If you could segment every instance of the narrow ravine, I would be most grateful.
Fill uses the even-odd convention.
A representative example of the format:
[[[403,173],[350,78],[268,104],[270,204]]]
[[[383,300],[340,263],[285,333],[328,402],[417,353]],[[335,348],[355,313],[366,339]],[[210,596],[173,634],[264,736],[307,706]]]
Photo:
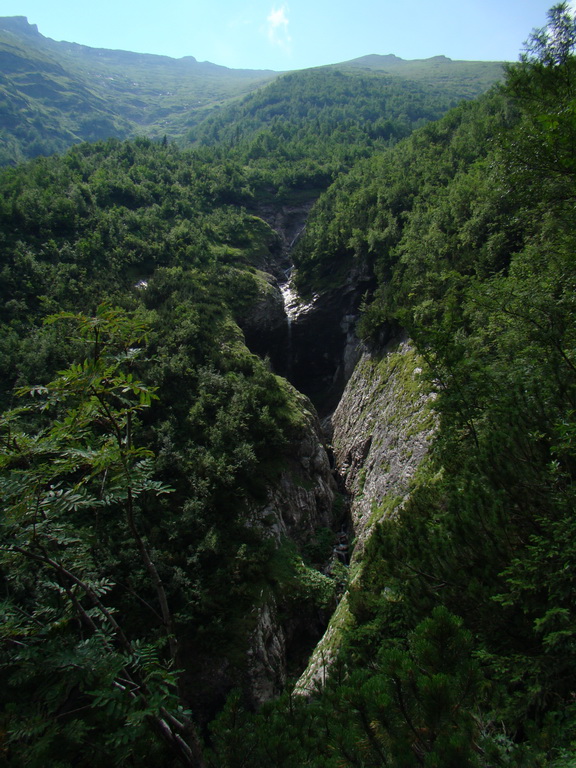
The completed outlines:
[[[309,656],[296,688],[296,692],[306,692],[325,680],[336,657],[343,628],[349,619],[347,596],[347,573],[360,574],[364,548],[374,527],[383,517],[393,513],[409,493],[410,481],[427,451],[434,429],[431,407],[433,395],[423,390],[419,381],[420,362],[408,339],[388,338],[381,349],[368,351],[357,338],[356,329],[362,296],[373,286],[373,276],[365,271],[354,269],[340,284],[304,302],[295,289],[291,250],[305,228],[306,211],[283,211],[267,219],[275,224],[283,247],[270,271],[281,305],[285,333],[276,337],[275,361],[279,372],[312,401],[321,420],[324,449],[331,466],[335,497],[331,522],[333,546],[327,552],[322,572],[339,582],[338,597],[323,635]],[[282,227],[288,219],[290,230]]]

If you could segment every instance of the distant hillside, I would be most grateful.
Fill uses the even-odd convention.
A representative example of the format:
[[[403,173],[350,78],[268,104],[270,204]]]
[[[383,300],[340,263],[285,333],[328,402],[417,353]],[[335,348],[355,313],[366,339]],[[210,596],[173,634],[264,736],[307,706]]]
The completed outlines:
[[[218,118],[207,131],[197,134],[212,141],[226,123],[243,120],[242,133],[255,130],[260,119],[246,121],[246,110],[253,118],[255,110],[265,105],[260,98],[230,112],[219,108],[277,78],[279,73],[268,70],[234,70],[208,62],[199,62],[192,56],[176,59],[165,56],[92,48],[69,42],[57,42],[44,36],[24,17],[0,17],[0,165],[12,164],[31,157],[62,151],[75,143],[112,137],[121,138],[144,135],[154,139],[181,139],[207,117],[219,111]],[[331,119],[349,120],[356,113],[355,100],[363,95],[357,90],[366,87],[371,100],[379,87],[390,93],[407,88],[409,101],[429,102],[425,110],[418,106],[418,116],[404,115],[402,134],[421,118],[434,119],[462,99],[472,98],[485,91],[502,76],[502,64],[490,62],[455,62],[441,56],[425,60],[405,61],[395,56],[371,55],[350,61],[309,70],[317,80],[335,70],[370,78],[347,93],[338,87],[330,99]],[[293,112],[292,98],[295,86],[293,82],[278,100]],[[383,120],[384,113],[368,114],[363,111],[360,122]],[[319,88],[325,94],[337,81],[327,79]],[[270,109],[260,114],[265,125],[268,121]],[[299,102],[313,94],[296,94]],[[400,117],[403,111],[394,108],[393,117]],[[339,117],[336,105],[346,110]],[[440,107],[430,111],[432,101]],[[302,115],[310,116],[307,107]]]
[[[465,61],[456,61],[444,56],[436,56],[431,58],[418,60],[404,60],[392,54],[386,55],[373,54],[335,65],[338,69],[357,71],[375,71],[437,87],[446,87],[455,95],[465,98],[473,98],[486,90],[503,76],[503,62]]]
[[[139,134],[153,137],[180,136],[218,104],[249,91],[277,76],[273,71],[235,70],[205,62],[197,62],[192,56],[178,59],[162,56],[98,49],[65,42],[57,42],[45,37],[23,17],[0,18],[0,164],[63,150],[75,142],[111,137],[122,138]]]
[[[444,74],[437,76],[435,62],[407,62],[391,57],[397,61],[399,70],[415,72],[414,79],[394,75],[382,69],[358,68],[344,64],[299,71],[286,74],[254,92],[223,107],[191,130],[187,138],[197,146],[208,146],[228,158],[234,157],[243,167],[250,169],[252,183],[262,196],[266,189],[276,197],[281,192],[326,189],[338,175],[352,167],[359,159],[391,146],[425,123],[436,120],[465,99],[471,99],[485,91],[497,80],[502,71],[501,67],[486,69],[482,63],[467,63],[467,68],[455,67],[451,77],[449,66],[444,67]],[[385,60],[390,57],[367,57],[368,66],[371,59]]]

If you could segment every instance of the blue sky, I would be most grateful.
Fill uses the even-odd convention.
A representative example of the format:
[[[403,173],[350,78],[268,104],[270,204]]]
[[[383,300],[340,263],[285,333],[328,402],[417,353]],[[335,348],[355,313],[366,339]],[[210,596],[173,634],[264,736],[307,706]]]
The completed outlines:
[[[82,3],[77,0],[0,0],[0,16],[27,16],[44,36],[91,46],[167,55],[178,58],[187,55],[234,68],[289,70],[339,62],[369,54],[394,54],[406,59],[425,58],[442,54],[454,59],[515,61],[533,27],[545,26],[547,11],[556,0],[353,0],[188,0],[104,0]]]

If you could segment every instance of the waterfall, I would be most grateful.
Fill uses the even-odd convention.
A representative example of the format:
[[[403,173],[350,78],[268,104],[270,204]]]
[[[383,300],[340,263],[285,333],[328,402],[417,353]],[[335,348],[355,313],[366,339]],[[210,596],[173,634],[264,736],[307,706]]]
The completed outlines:
[[[301,328],[301,322],[314,308],[318,296],[314,294],[309,301],[303,301],[297,292],[293,281],[292,266],[284,272],[284,281],[279,285],[283,301],[286,320],[286,336],[287,342],[285,375],[290,381],[298,386],[294,379],[294,375],[296,374],[300,356],[302,340],[302,334],[297,331]]]
[[[294,317],[296,313],[297,296],[292,287],[291,282],[291,268],[286,271],[286,281],[280,287],[282,295],[286,317],[287,338],[286,361],[286,370],[285,377],[291,381],[293,369],[293,345],[292,334],[293,330],[292,326]]]

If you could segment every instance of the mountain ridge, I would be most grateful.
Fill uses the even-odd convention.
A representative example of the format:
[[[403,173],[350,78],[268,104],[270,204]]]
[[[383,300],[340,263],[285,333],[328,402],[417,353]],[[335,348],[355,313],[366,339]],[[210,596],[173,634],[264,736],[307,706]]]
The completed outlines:
[[[36,24],[30,24],[26,16],[0,17],[0,165],[10,165],[32,157],[60,152],[77,143],[110,138],[124,139],[142,135],[157,140],[185,140],[192,129],[221,108],[242,98],[286,74],[339,71],[348,74],[393,77],[398,81],[446,89],[454,101],[477,96],[502,76],[501,65],[492,63],[452,62],[444,57],[435,57],[431,60],[404,61],[393,54],[382,56],[374,54],[351,61],[287,73],[270,70],[231,69],[211,62],[200,62],[192,55],[177,59],[167,56],[91,47],[72,42],[58,42],[42,35]]]
[[[202,64],[190,56],[179,60],[154,55],[92,48],[74,43],[58,42],[45,37],[24,17],[2,17],[0,21],[0,165],[12,164],[32,157],[60,152],[75,143],[110,138],[122,139],[143,134],[158,139],[166,136],[171,139],[182,135],[208,112],[232,98],[240,96],[276,77],[278,73],[243,70],[232,70],[207,62]]]
[[[59,41],[43,35],[39,30],[37,24],[29,23],[27,16],[13,16],[9,17],[0,17],[0,29],[18,35],[25,35],[32,38],[38,38],[49,43],[65,47],[72,52],[80,51],[96,55],[113,53],[126,54],[131,56],[167,60],[174,62],[189,62],[201,65],[207,65],[231,72],[252,72],[281,74],[286,71],[299,71],[299,67],[293,70],[274,70],[266,68],[253,69],[249,68],[232,68],[206,60],[200,62],[195,56],[188,54],[182,57],[174,57],[164,54],[158,54],[137,52],[124,49],[112,49],[89,46],[76,42],[63,40]],[[326,67],[336,67],[349,65],[358,66],[367,66],[380,69],[386,66],[399,66],[420,63],[424,64],[439,63],[499,63],[503,62],[486,61],[476,62],[465,60],[454,60],[442,54],[420,59],[404,59],[392,53],[384,54],[373,53],[347,60],[329,63],[319,66]],[[301,69],[310,69],[316,67],[305,67]]]

